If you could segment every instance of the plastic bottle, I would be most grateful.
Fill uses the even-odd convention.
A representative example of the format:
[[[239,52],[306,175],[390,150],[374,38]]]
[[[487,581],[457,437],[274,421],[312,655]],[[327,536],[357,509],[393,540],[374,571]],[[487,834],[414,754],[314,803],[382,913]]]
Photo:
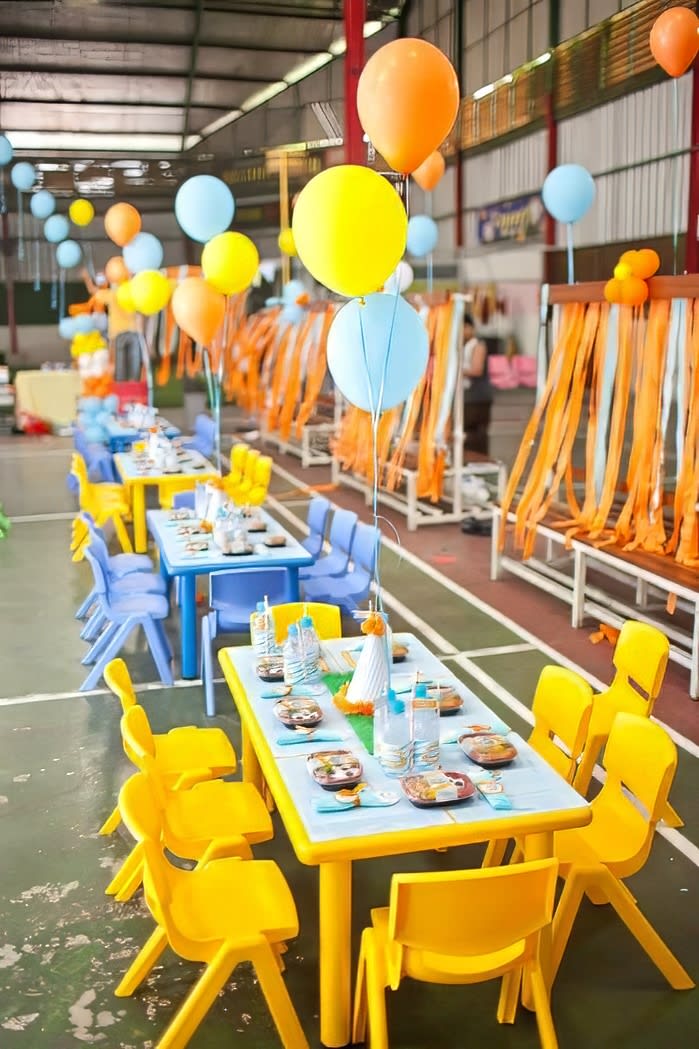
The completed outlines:
[[[314,627],[312,617],[305,615],[299,620],[299,632],[301,655],[304,667],[304,685],[312,693],[324,691],[320,667],[320,643]]]
[[[397,698],[394,690],[390,689],[375,705],[374,720],[374,752],[386,776],[399,778],[407,774],[410,770],[412,762],[412,749],[410,723],[404,702]]]
[[[413,769],[418,772],[438,769],[440,765],[440,721],[439,706],[436,697],[429,697],[426,684],[416,683],[411,703],[410,732],[412,744]]]
[[[291,624],[288,629],[288,635],[283,647],[284,684],[294,686],[302,683],[304,675],[304,668],[301,656],[299,633],[297,624]]]
[[[273,614],[266,597],[265,600],[257,603],[256,610],[251,622],[251,641],[256,657],[274,654],[277,649]]]

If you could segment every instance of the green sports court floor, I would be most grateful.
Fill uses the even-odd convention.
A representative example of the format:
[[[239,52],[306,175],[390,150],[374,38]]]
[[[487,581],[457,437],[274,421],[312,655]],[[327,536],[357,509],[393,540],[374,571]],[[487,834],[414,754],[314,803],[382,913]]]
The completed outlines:
[[[64,484],[69,455],[68,442],[7,439],[0,443],[0,500],[14,520],[9,539],[0,542],[0,830],[0,1049],[65,1049],[84,1043],[115,1049],[153,1047],[199,970],[168,953],[140,993],[128,1000],[114,998],[113,988],[152,928],[140,897],[121,906],[104,895],[104,887],[130,847],[119,833],[104,839],[96,833],[129,769],[120,749],[117,701],[107,693],[78,694],[84,650],[74,612],[90,583],[86,565],[72,565],[68,550],[73,501]],[[671,991],[611,911],[584,903],[553,992],[553,1010],[562,1049],[662,1049],[693,1044],[699,1022],[699,994]],[[382,580],[393,627],[417,632],[495,712],[523,733],[538,671],[552,656],[440,581],[438,574],[388,551],[383,558]],[[628,882],[646,914],[695,978],[699,975],[699,850],[696,747],[680,750],[680,769],[671,800],[687,823],[680,832],[663,831],[644,870]],[[514,1027],[500,1027],[495,1020],[497,985],[442,988],[407,982],[388,999],[392,1049],[460,1049],[485,1043],[493,1049],[534,1049],[538,1042],[533,1016],[522,1010]],[[311,1045],[318,1046],[317,870],[298,864],[276,816],[274,840],[255,853],[279,861],[298,904],[301,932],[286,956],[288,986]],[[193,1049],[267,1048],[280,1045],[251,971],[242,965],[190,1043]],[[481,846],[354,864],[355,938],[367,920],[370,907],[385,903],[393,871],[455,868],[480,864]],[[153,684],[154,670],[140,643],[125,655],[157,732],[185,722],[204,724],[201,686],[184,682],[169,690]],[[224,684],[217,684],[218,722],[239,747],[240,725]],[[305,507],[300,501],[278,511],[304,519]]]

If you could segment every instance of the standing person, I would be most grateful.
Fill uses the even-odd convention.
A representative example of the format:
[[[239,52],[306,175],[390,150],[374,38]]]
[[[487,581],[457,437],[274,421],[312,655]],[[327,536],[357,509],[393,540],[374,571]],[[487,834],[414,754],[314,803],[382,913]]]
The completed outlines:
[[[463,327],[462,373],[464,418],[464,449],[488,455],[489,449],[488,434],[493,396],[493,389],[488,377],[487,366],[487,349],[485,343],[477,338],[473,317],[465,313]]]

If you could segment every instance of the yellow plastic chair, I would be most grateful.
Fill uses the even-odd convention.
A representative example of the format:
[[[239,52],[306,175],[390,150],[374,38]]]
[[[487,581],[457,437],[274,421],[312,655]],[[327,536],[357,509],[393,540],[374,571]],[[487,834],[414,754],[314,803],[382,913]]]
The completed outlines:
[[[102,527],[111,520],[123,551],[129,553],[134,551],[124,521],[130,514],[130,507],[126,491],[122,485],[106,483],[93,483],[89,481],[86,464],[82,456],[77,453],[73,453],[71,465],[71,473],[76,479],[78,484],[80,509],[90,512],[98,527]],[[71,545],[74,561],[81,561],[84,556],[85,536],[80,526],[75,525]]]
[[[595,695],[586,744],[573,784],[581,795],[587,795],[595,766],[606,743],[616,716],[621,711],[645,717],[650,717],[665,676],[669,655],[669,641],[661,631],[651,625],[635,621],[626,621],[621,629],[613,656],[613,663],[616,671],[613,681],[606,691]],[[684,823],[669,804],[663,817],[668,826],[681,827]]]
[[[232,489],[239,485],[243,479],[248,455],[250,450],[250,446],[243,442],[239,442],[232,446],[230,457],[230,471],[226,478],[226,487]]]
[[[385,989],[397,990],[404,976],[429,983],[470,984],[503,977],[497,1013],[498,1023],[514,1023],[523,975],[529,978],[542,1049],[555,1049],[558,1045],[550,1009],[549,996],[539,957],[540,932],[551,922],[558,866],[553,858],[493,869],[393,875],[389,907],[371,910],[372,925],[362,933],[354,1009],[352,1042],[363,1042],[368,1021],[371,1049],[388,1049]]]
[[[143,748],[140,742],[143,709],[135,706],[123,716],[121,728],[125,747],[134,755],[140,771],[136,776],[137,784],[129,789],[134,797],[140,791],[142,808],[155,807],[159,811],[162,828],[162,843],[175,855],[189,859],[203,860],[218,855],[238,855],[248,860],[252,855],[250,846],[271,839],[273,835],[272,823],[263,798],[252,783],[218,780],[202,782],[185,791],[166,791],[154,760]],[[129,899],[141,884],[143,871],[142,842],[137,836],[135,846],[105,891],[121,901]],[[123,820],[124,814],[120,793],[119,810]]]
[[[117,997],[130,997],[148,975],[168,945],[180,958],[205,963],[206,968],[157,1044],[158,1049],[184,1049],[240,962],[251,962],[285,1049],[309,1049],[280,971],[282,967],[280,956],[287,940],[298,935],[298,918],[292,895],[280,869],[273,861],[247,860],[232,857],[207,860],[191,871],[173,867],[164,857],[160,840],[161,828],[157,812],[144,811],[136,785],[132,779],[123,787],[121,801],[125,822],[133,834],[142,841],[145,900],[157,926],[115,990]]]
[[[256,449],[250,448],[247,454],[242,476],[238,483],[234,484],[231,483],[226,485],[226,489],[231,499],[238,505],[244,505],[247,501],[245,497],[253,488],[255,480],[255,473],[258,461],[261,457],[261,453]]]
[[[309,615],[313,619],[315,630],[320,640],[328,640],[342,637],[341,613],[338,606],[323,603],[305,602],[291,602],[284,604],[272,606],[275,628],[275,635],[277,643],[281,644],[286,640],[289,625],[297,622],[304,615]]]
[[[573,782],[579,759],[585,745],[593,702],[593,689],[577,672],[555,665],[550,665],[543,668],[539,677],[532,706],[535,721],[528,742],[547,763],[569,783]],[[490,841],[483,862],[483,867],[492,867],[502,863],[508,842],[504,839]],[[521,851],[518,845],[513,856],[513,862],[519,857]]]
[[[237,763],[235,750],[223,730],[217,727],[199,728],[192,726],[180,726],[164,734],[153,734],[144,711],[144,720],[142,746],[153,758],[159,774],[167,788],[175,790],[186,789],[200,782],[231,774],[236,771]],[[127,666],[121,658],[116,658],[105,666],[104,678],[108,686],[120,701],[124,713],[138,704]],[[121,816],[117,805],[98,833],[105,835],[112,833],[120,824]],[[127,750],[127,755],[133,764],[137,763]]]
[[[620,713],[616,717],[609,736],[604,757],[606,780],[600,792],[592,802],[592,822],[584,828],[557,832],[554,836],[554,849],[565,884],[554,918],[551,982],[558,970],[584,893],[596,904],[609,903],[644,950],[674,989],[689,989],[695,984],[639,909],[635,899],[622,880],[638,872],[649,857],[657,822],[663,815],[677,766],[677,751],[673,742],[661,726],[640,715]]]

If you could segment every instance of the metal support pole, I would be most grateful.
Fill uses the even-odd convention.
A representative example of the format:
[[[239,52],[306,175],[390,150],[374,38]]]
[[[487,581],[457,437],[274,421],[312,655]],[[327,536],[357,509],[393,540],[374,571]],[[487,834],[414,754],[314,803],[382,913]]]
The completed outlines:
[[[363,133],[357,110],[356,99],[358,82],[364,63],[364,25],[366,18],[366,0],[344,0],[344,17],[346,48],[344,64],[345,108],[345,127],[344,131],[345,163],[360,165],[364,163]]]
[[[549,79],[548,83],[549,89],[546,96],[547,159],[546,168],[547,173],[558,165],[558,149],[557,122],[555,117],[554,92],[556,66],[555,49],[558,43],[560,21],[559,0],[549,0],[549,47],[554,53],[554,57],[549,64],[548,75]],[[552,216],[545,213],[545,243],[548,249],[544,261],[544,278],[546,283],[553,283],[553,267],[552,250],[555,246],[556,240],[556,223]]]
[[[9,228],[9,220],[7,211],[2,211],[2,230],[3,250],[5,265],[5,275],[7,306],[7,319],[9,342],[9,353],[12,358],[19,354],[15,305],[14,278],[12,267]]]

